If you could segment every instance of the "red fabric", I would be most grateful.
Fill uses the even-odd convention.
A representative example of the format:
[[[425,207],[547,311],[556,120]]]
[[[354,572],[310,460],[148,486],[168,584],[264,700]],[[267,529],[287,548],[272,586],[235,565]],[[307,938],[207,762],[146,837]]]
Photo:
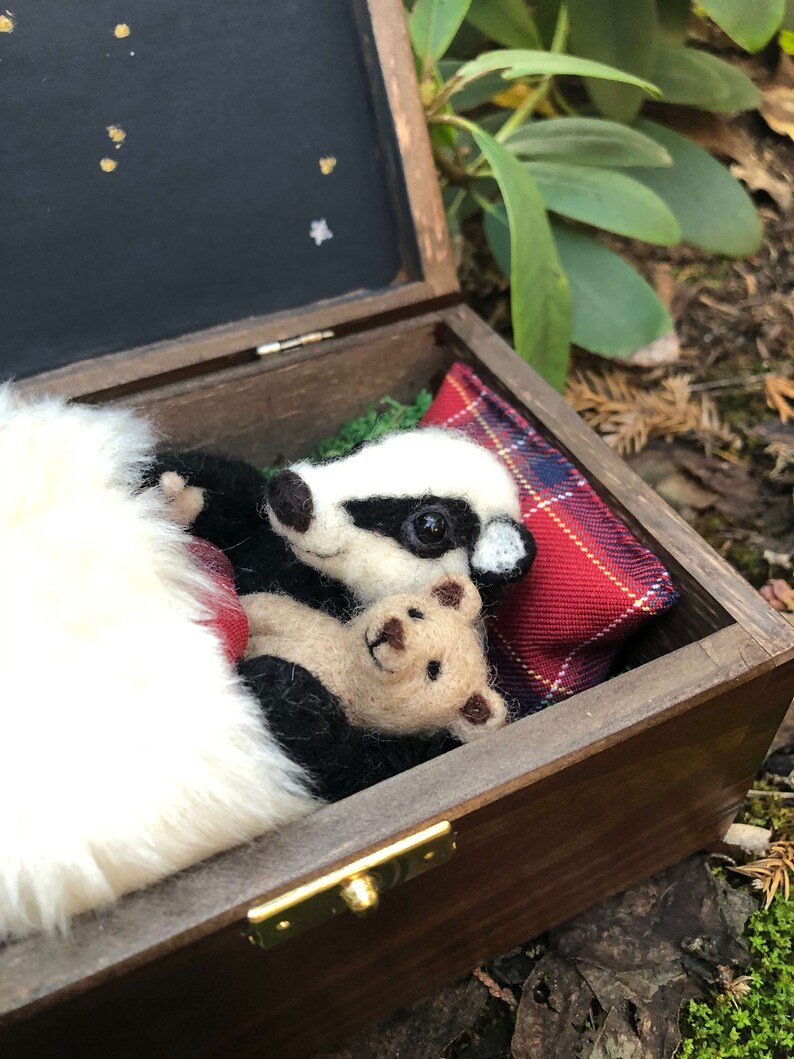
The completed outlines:
[[[212,615],[203,623],[212,628],[220,640],[228,660],[233,665],[243,657],[249,638],[249,623],[236,591],[233,569],[229,560],[221,550],[204,539],[192,537],[187,546],[193,560],[212,580],[216,589],[206,601]]]
[[[560,452],[549,445],[520,415],[483,384],[470,367],[457,363],[449,372],[422,423],[457,428],[497,454],[518,482],[523,520],[537,543],[537,556],[529,573],[508,589],[507,594],[489,628],[490,659],[498,675],[498,684],[517,714],[528,714],[599,683],[607,676],[620,644],[653,615],[665,611],[678,597],[663,564],[637,541],[625,525],[604,505],[578,471]]]

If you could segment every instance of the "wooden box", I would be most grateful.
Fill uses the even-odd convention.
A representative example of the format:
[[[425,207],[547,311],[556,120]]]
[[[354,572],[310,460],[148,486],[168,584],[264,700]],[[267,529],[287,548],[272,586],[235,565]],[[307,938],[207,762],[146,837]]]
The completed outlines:
[[[303,1057],[686,855],[725,833],[794,692],[794,631],[586,427],[566,403],[460,302],[399,0],[254,5],[234,0],[221,9],[196,0],[188,13],[168,3],[138,17],[125,37],[98,4],[84,2],[85,17],[102,22],[99,86],[80,68],[80,97],[92,122],[111,123],[127,101],[136,113],[120,150],[87,132],[81,150],[94,150],[91,179],[74,176],[86,160],[75,147],[49,191],[67,217],[63,229],[36,228],[30,177],[18,173],[2,196],[11,225],[0,238],[4,253],[16,230],[20,276],[14,294],[24,302],[5,330],[26,359],[0,363],[27,390],[128,403],[152,417],[174,442],[215,448],[262,463],[299,455],[387,393],[403,400],[437,384],[455,358],[468,362],[575,463],[608,504],[667,565],[683,598],[669,614],[649,624],[630,646],[635,668],[585,693],[323,810],[279,834],[270,834],[125,899],[99,917],[83,916],[67,941],[33,938],[0,949],[0,1054],[11,1057]],[[266,951],[248,943],[248,910],[442,821],[451,822],[458,846],[450,860],[388,892],[370,917],[337,916]],[[306,124],[292,113],[289,134],[305,146],[271,173],[274,189],[261,213],[253,211],[241,176],[260,156],[245,154],[256,116],[267,134],[279,115],[250,102],[268,60],[276,64],[282,101],[302,89]],[[188,199],[218,205],[194,222],[179,208],[193,141],[177,137],[173,165],[163,139],[178,132],[166,92],[198,62],[181,100],[203,108],[202,175],[224,158],[229,186],[189,186]],[[285,264],[273,291],[239,294],[236,259],[247,254],[243,269],[274,267],[256,255],[296,196],[304,196],[303,246],[280,248]],[[50,64],[47,33],[61,31],[72,48],[90,46],[67,13],[46,2],[30,27],[21,16],[5,44],[10,65],[16,40]],[[121,58],[134,64],[170,26],[177,51],[170,81],[158,82],[160,66],[128,86]],[[40,83],[21,62],[10,70],[11,144],[30,147],[13,108],[37,103]],[[151,219],[129,206],[128,197],[148,190],[155,226],[180,228],[176,242],[154,239]],[[132,239],[144,230],[152,256],[130,262],[114,240]],[[305,269],[310,304],[297,306],[294,279],[303,273],[305,249],[317,254]],[[285,73],[279,33],[319,53],[293,55]],[[99,118],[95,95],[117,77],[123,88]],[[214,106],[232,107],[244,99],[247,122],[219,122]],[[344,234],[368,190],[385,199],[361,204],[369,229]],[[220,234],[242,212],[257,239],[239,225],[228,253]],[[146,150],[142,129],[157,141],[145,158],[167,187],[157,184],[135,154]],[[342,262],[310,271],[329,250],[356,261],[345,274]],[[250,41],[273,24],[260,61],[253,61]],[[55,238],[62,267],[57,277],[42,260]],[[118,222],[110,234],[90,217],[87,203]],[[309,220],[324,221],[334,238],[310,240]],[[19,162],[50,164],[49,143]],[[114,296],[114,268],[135,311]],[[28,223],[40,239],[25,262]],[[103,151],[119,165],[109,173],[97,163]],[[333,126],[341,98],[350,121]],[[179,315],[195,301],[190,327]],[[310,154],[311,180],[298,172]],[[54,319],[64,336],[46,337]],[[66,104],[45,94],[41,107]],[[272,296],[291,308],[272,312]],[[83,264],[92,252],[105,267]],[[347,179],[353,192],[333,197]],[[334,60],[347,72],[337,84]],[[87,118],[69,133],[78,140]],[[214,77],[215,97],[202,87]]]

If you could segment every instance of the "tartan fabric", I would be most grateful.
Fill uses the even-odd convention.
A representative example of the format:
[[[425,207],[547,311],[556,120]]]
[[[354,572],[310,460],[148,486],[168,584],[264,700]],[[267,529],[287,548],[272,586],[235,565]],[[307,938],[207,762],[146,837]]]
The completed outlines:
[[[186,545],[194,563],[210,577],[217,590],[205,601],[211,614],[203,624],[211,628],[220,640],[228,660],[233,665],[242,658],[247,646],[249,637],[249,625],[247,616],[240,602],[235,585],[234,571],[228,558],[220,549],[202,538],[191,537]]]
[[[422,423],[459,429],[497,454],[514,476],[519,486],[523,521],[537,542],[537,556],[529,574],[511,586],[489,625],[489,656],[497,675],[497,683],[517,715],[527,715],[604,681],[621,643],[652,616],[668,609],[679,598],[666,569],[603,503],[570,462],[539,435],[516,411],[485,386],[469,366],[458,363],[450,370]]]

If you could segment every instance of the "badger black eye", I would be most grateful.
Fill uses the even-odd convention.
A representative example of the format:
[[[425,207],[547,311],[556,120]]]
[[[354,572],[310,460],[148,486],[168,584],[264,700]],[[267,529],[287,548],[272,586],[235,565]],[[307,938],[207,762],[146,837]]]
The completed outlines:
[[[413,528],[420,543],[430,546],[440,544],[446,538],[448,531],[447,520],[440,512],[423,512],[413,518]]]
[[[432,660],[427,664],[426,671],[427,677],[432,681],[437,680],[441,672],[441,663],[437,660]]]
[[[414,607],[410,607],[407,612],[409,617],[414,620],[420,620],[424,618],[424,613],[420,610]]]
[[[452,523],[446,511],[439,505],[416,508],[403,524],[400,537],[407,548],[420,558],[430,558],[437,557],[456,546]]]

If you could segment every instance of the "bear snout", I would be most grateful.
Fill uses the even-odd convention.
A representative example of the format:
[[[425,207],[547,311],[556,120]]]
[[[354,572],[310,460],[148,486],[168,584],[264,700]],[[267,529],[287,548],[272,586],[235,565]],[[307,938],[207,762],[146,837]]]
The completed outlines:
[[[400,619],[396,617],[392,617],[387,620],[382,629],[380,639],[390,647],[397,651],[403,651],[405,648],[405,632],[404,627]]]
[[[300,533],[304,533],[309,529],[314,513],[314,506],[311,490],[304,480],[295,472],[287,469],[280,472],[270,479],[268,486],[268,503],[275,517],[286,527]]]

